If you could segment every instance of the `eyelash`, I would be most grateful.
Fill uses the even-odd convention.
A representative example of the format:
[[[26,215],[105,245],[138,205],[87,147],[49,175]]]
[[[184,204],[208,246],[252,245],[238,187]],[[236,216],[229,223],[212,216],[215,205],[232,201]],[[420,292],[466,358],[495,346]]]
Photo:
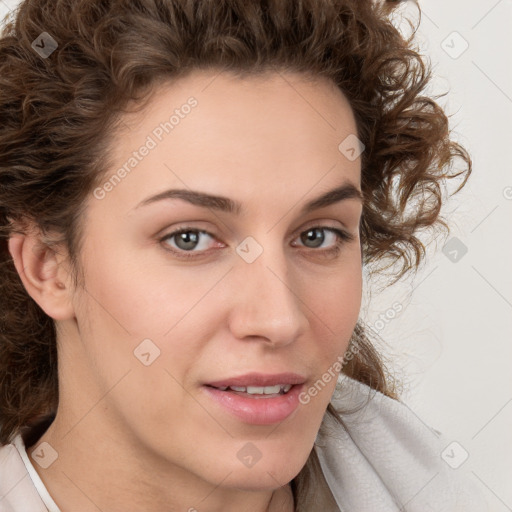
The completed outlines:
[[[327,256],[337,256],[341,250],[342,246],[347,242],[353,241],[355,237],[349,233],[340,229],[328,226],[312,226],[300,234],[317,229],[334,232],[337,236],[336,244],[330,249],[319,250],[316,252],[320,252]],[[163,244],[166,241],[180,234],[190,232],[194,232],[208,235],[212,238],[216,238],[212,234],[204,230],[184,227],[165,235],[158,241]],[[205,252],[177,250],[167,246],[165,250],[170,252],[179,258],[186,259],[197,258],[205,254]],[[315,251],[316,249],[311,248],[309,249]]]

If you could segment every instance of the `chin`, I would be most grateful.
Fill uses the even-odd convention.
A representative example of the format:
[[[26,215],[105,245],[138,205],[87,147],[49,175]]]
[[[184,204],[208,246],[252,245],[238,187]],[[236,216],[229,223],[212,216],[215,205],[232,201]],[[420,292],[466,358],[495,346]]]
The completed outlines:
[[[277,474],[273,473],[269,474],[264,472],[259,474],[248,474],[245,476],[231,474],[223,483],[223,487],[227,487],[247,492],[268,491],[272,491],[289,483],[293,479],[295,475],[288,477],[283,474]],[[287,476],[290,472],[286,472]]]
[[[274,454],[273,460],[265,462],[263,457],[251,467],[245,467],[241,464],[227,469],[226,473],[231,472],[228,478],[223,482],[223,486],[236,488],[242,490],[251,491],[273,490],[285,485],[295,478],[301,470],[306,462],[307,458],[299,460],[295,458],[291,460],[287,454],[277,457]]]

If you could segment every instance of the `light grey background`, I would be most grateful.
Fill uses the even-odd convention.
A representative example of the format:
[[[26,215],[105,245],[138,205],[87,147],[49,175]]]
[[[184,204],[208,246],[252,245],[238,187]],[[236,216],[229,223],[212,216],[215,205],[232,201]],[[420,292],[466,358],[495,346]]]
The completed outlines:
[[[465,189],[447,203],[444,210],[451,227],[451,234],[430,246],[428,261],[415,277],[373,295],[370,303],[366,292],[362,311],[367,322],[378,330],[383,342],[380,348],[388,357],[390,367],[403,382],[403,398],[425,423],[442,432],[455,442],[442,456],[458,471],[466,472],[487,496],[493,512],[512,511],[512,370],[512,274],[509,269],[512,258],[512,172],[508,154],[512,143],[512,34],[512,0],[461,1],[432,0],[421,2],[422,18],[417,38],[421,53],[428,56],[434,67],[435,80],[429,93],[450,92],[438,101],[450,115],[453,137],[470,151],[474,166],[473,174]],[[402,306],[402,311],[390,320],[378,322],[397,302]],[[0,0],[0,17],[19,4],[14,0]],[[417,12],[412,2],[405,2],[400,11],[417,20]],[[397,23],[405,33],[411,32],[397,15]],[[456,238],[446,249],[442,251],[444,243]],[[372,283],[368,282],[364,289],[368,292]],[[461,254],[464,245],[468,253]]]
[[[473,173],[466,187],[446,204],[445,215],[451,227],[449,238],[456,237],[467,247],[467,253],[454,262],[442,252],[444,238],[429,249],[430,259],[415,278],[373,296],[368,312],[368,322],[372,325],[398,300],[405,309],[379,332],[385,342],[383,348],[405,383],[403,396],[407,403],[426,423],[443,432],[458,443],[444,454],[455,466],[468,453],[468,458],[455,471],[465,471],[486,494],[493,512],[512,511],[512,371],[512,272],[512,170],[508,153],[512,143],[512,38],[511,34],[512,0],[460,1],[431,0],[421,3],[422,15],[418,36],[421,51],[431,59],[435,74],[434,93],[449,91],[448,95],[438,100],[450,116],[453,137],[468,149],[473,159]],[[417,12],[413,4],[409,2],[400,10],[412,16]],[[401,24],[406,33],[407,25]]]

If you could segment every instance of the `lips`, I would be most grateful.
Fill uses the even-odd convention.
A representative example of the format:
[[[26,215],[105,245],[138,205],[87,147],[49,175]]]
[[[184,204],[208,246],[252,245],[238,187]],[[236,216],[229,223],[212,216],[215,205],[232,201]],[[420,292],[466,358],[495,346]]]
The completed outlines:
[[[290,372],[275,374],[265,374],[253,372],[243,375],[229,378],[207,383],[205,385],[216,388],[237,387],[267,387],[280,385],[281,386],[303,384],[306,380],[306,378],[296,373],[290,373]]]
[[[298,397],[307,379],[300,374],[288,372],[269,374],[252,372],[243,375],[231,377],[206,383],[201,387],[202,392],[218,406],[224,412],[237,418],[243,422],[254,425],[268,425],[280,422],[292,415],[298,409],[299,403]]]
[[[283,421],[292,415],[300,407],[299,396],[305,386],[302,384],[295,384],[285,394],[269,395],[252,395],[226,390],[207,385],[201,386],[201,392],[218,407],[223,414],[227,414],[235,418],[244,423],[254,425],[269,425],[278,423]]]

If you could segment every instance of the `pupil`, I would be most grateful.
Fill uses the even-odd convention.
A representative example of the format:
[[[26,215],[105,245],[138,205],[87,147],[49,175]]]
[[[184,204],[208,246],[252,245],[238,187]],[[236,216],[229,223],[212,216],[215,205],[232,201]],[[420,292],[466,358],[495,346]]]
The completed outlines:
[[[187,231],[189,232],[184,232],[179,234],[176,242],[179,247],[183,249],[193,249],[197,243],[198,239],[198,232]]]
[[[323,230],[319,228],[315,228],[307,231],[305,236],[301,237],[303,242],[308,241],[313,241],[314,243],[313,247],[317,247],[321,245],[322,245],[323,242],[325,237],[323,233]],[[320,236],[316,237],[319,232]]]

